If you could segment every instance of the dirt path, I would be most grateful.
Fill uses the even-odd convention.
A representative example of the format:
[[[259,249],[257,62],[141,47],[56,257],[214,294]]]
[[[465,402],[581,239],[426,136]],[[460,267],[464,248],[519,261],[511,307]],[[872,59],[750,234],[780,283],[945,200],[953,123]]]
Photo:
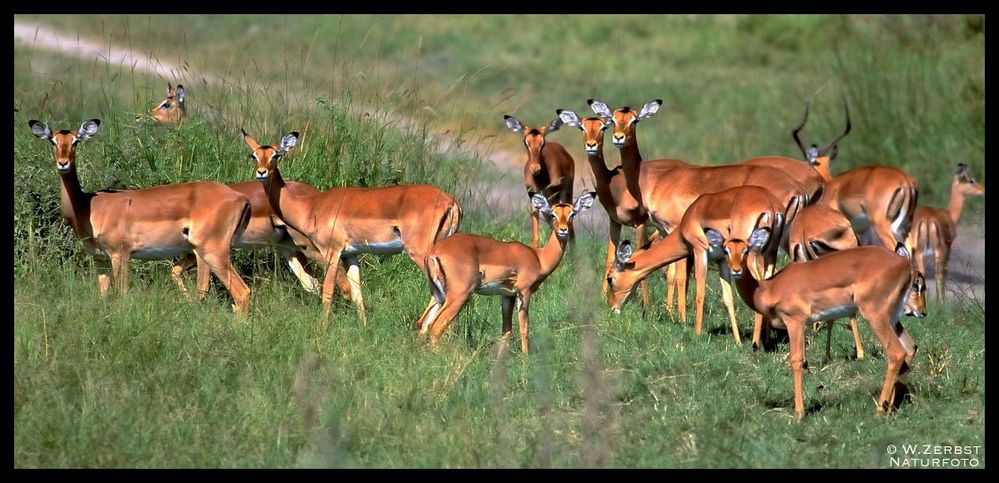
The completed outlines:
[[[37,49],[51,51],[89,61],[100,60],[115,65],[126,65],[143,72],[179,82],[203,81],[213,85],[240,85],[239,81],[224,79],[208,73],[197,73],[162,60],[106,44],[57,33],[51,26],[32,23],[15,18],[14,39]],[[488,160],[487,168],[495,171],[489,178],[493,180],[470,188],[470,193],[479,193],[463,203],[466,211],[493,218],[525,216],[524,226],[529,232],[527,220],[528,202],[523,183],[523,165],[526,153],[514,150],[478,148],[464,151],[475,157]],[[984,228],[980,225],[969,226],[966,222],[954,243],[949,268],[949,291],[973,296],[984,302]],[[575,189],[577,193],[593,187],[592,174],[581,151],[573,142],[579,139],[575,136],[562,143],[576,157],[576,174]],[[606,239],[606,215],[601,208],[595,208],[577,220],[577,233],[594,235]],[[413,119],[365,106],[355,106],[356,110],[368,112],[403,127],[415,124]],[[455,141],[443,135],[433,135],[433,142],[442,153],[450,151]],[[926,275],[931,294],[935,284],[930,273]]]

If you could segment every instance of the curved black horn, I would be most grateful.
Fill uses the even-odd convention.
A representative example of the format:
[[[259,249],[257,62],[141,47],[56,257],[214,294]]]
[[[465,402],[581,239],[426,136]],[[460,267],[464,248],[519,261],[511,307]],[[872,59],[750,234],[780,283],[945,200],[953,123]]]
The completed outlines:
[[[821,147],[820,152],[825,153],[850,132],[851,126],[847,101],[845,96],[843,96],[843,100],[844,108],[846,115],[846,125],[845,129],[842,134],[841,134],[826,144]]]
[[[801,122],[792,132],[793,138],[801,151],[803,156],[807,159],[806,150],[801,141],[799,137],[799,132],[805,125],[807,121],[810,105],[811,98],[810,97],[806,103],[806,107],[804,112],[804,116]]]

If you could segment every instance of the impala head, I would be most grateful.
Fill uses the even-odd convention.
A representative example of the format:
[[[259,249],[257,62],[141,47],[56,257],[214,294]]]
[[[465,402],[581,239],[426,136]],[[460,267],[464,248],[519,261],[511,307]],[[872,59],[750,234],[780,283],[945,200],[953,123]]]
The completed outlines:
[[[752,271],[758,264],[758,257],[762,257],[762,252],[767,245],[771,234],[771,228],[766,226],[756,228],[746,240],[735,239],[725,240],[721,233],[711,228],[705,229],[705,236],[713,250],[722,250],[725,256],[725,260],[733,277],[738,278],[742,276],[744,267],[748,267]],[[753,273],[749,274],[757,279],[762,279],[764,274]]]
[[[186,110],[184,102],[184,90],[183,86],[178,84],[175,89],[168,82],[168,90],[166,98],[150,109],[151,116],[156,122],[166,124],[172,124],[180,121],[186,116]]]
[[[985,195],[985,189],[983,184],[977,182],[971,174],[969,166],[966,164],[961,163],[957,165],[955,177],[952,185],[964,196],[975,195]]]
[[[803,119],[799,125],[792,131],[792,135],[796,143],[804,156],[806,161],[828,181],[832,178],[829,162],[836,158],[838,152],[836,143],[848,134],[851,128],[848,105],[845,97],[843,97],[843,101],[846,118],[846,126],[844,131],[825,144],[820,147],[814,144],[806,149],[800,140],[799,133],[804,127],[807,121],[810,105],[810,99],[806,103],[806,107]]]
[[[574,111],[559,109],[555,111],[563,123],[568,126],[577,127],[583,132],[584,148],[588,154],[597,154],[602,150],[604,137],[606,129],[614,124],[611,118],[595,117],[580,119]]]
[[[531,173],[535,175],[539,174],[541,170],[540,157],[541,150],[545,144],[545,136],[558,130],[562,124],[562,120],[557,117],[546,126],[538,128],[530,128],[524,127],[518,119],[508,115],[504,115],[506,126],[514,132],[520,133],[524,136],[523,140],[528,153],[528,160],[527,165]]]
[[[590,99],[586,101],[595,113],[606,119],[612,120],[614,127],[614,131],[612,137],[612,141],[615,146],[620,148],[632,145],[635,141],[635,131],[637,123],[656,114],[663,103],[662,99],[656,99],[645,104],[641,109],[636,111],[626,106],[612,112],[606,104],[596,99]]]
[[[82,123],[77,131],[61,130],[53,133],[46,123],[36,120],[28,120],[28,125],[34,135],[52,143],[57,170],[61,173],[68,173],[75,169],[76,148],[79,143],[92,137],[99,131],[100,119],[92,119]]]
[[[534,194],[531,199],[534,207],[542,214],[546,217],[551,219],[553,231],[560,240],[566,240],[570,233],[572,222],[575,216],[587,210],[591,207],[596,196],[594,190],[583,194],[578,197],[573,204],[563,203],[551,205],[545,196],[541,194]]]
[[[635,270],[635,264],[632,260],[633,250],[630,240],[623,240],[618,246],[615,256],[615,261],[607,277],[608,286],[607,303],[613,313],[619,314],[622,306],[632,297],[634,288],[642,279]]]
[[[269,179],[272,174],[277,170],[277,160],[286,153],[296,146],[299,137],[299,133],[294,131],[289,133],[283,137],[279,146],[260,145],[254,138],[245,132],[245,130],[241,130],[244,141],[252,151],[250,157],[256,161],[255,172],[256,179],[263,181]]]
[[[910,285],[907,291],[906,299],[904,302],[904,315],[920,318],[927,316],[926,299],[926,288],[925,279],[922,273],[910,263]],[[907,259],[911,258],[909,251],[903,243],[898,243],[895,250],[896,254]]]

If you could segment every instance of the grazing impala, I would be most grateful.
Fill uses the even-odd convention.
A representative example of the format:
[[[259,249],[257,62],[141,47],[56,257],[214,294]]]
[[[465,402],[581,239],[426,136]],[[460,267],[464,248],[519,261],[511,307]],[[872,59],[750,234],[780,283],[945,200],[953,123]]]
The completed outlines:
[[[957,234],[957,226],[960,220],[965,196],[985,196],[985,187],[973,178],[967,164],[958,164],[955,176],[952,182],[950,200],[947,209],[924,207],[917,208],[913,218],[913,228],[910,232],[906,243],[919,270],[925,273],[925,258],[932,252],[934,259],[934,266],[936,282],[936,293],[938,302],[943,302],[947,275],[947,267],[952,243]]]
[[[794,385],[794,411],[799,420],[804,417],[803,372],[805,365],[805,328],[807,324],[859,313],[867,320],[884,349],[888,363],[886,374],[878,402],[877,413],[890,412],[893,406],[896,377],[907,370],[917,346],[898,320],[901,314],[925,317],[925,285],[922,275],[913,268],[905,248],[900,243],[896,253],[881,247],[867,246],[833,252],[806,263],[792,263],[769,279],[758,281],[760,273],[742,274],[743,265],[729,258],[731,272],[739,275],[737,284],[742,297],[750,307],[762,314],[766,324],[786,328],[789,336],[790,362]],[[757,252],[766,246],[768,234],[762,230],[749,239],[750,250]]]
[[[608,169],[604,161],[603,144],[605,131],[614,122],[609,119],[595,117],[580,119],[574,111],[558,109],[556,112],[564,124],[578,128],[582,131],[585,150],[595,179],[596,191],[599,201],[609,216],[609,237],[604,275],[604,279],[614,263],[622,226],[634,226],[636,231],[636,241],[639,246],[645,245],[645,222],[649,218],[639,200],[635,198],[627,188],[622,166],[618,166],[613,169]],[[644,279],[641,283],[641,295],[644,306],[649,304],[648,284]],[[602,293],[606,295],[607,285],[605,280],[602,286]]]
[[[175,124],[183,120],[186,116],[186,111],[183,86],[179,84],[174,89],[169,82],[168,87],[167,97],[150,110],[151,116],[156,122],[163,124]]]
[[[105,296],[110,286],[107,261],[110,260],[110,275],[120,293],[128,292],[129,259],[170,259],[192,251],[222,282],[232,295],[236,312],[246,312],[251,292],[230,262],[231,241],[240,236],[250,217],[250,206],[246,197],[217,182],[200,182],[165,185],[144,189],[86,193],[82,191],[75,165],[77,143],[88,140],[98,132],[100,123],[96,118],[83,123],[77,131],[63,130],[52,132],[44,122],[32,120],[27,123],[34,135],[52,143],[57,167],[62,183],[62,216],[67,219],[86,251],[95,256],[99,267],[98,284],[101,296]]]
[[[551,218],[552,228],[548,241],[543,248],[533,248],[515,241],[503,242],[472,234],[458,233],[435,244],[426,256],[427,274],[434,305],[417,320],[421,335],[429,333],[432,345],[437,348],[441,336],[473,293],[501,296],[503,324],[502,331],[504,344],[509,339],[512,328],[512,311],[517,305],[522,352],[527,353],[529,349],[528,325],[531,296],[558,266],[562,260],[575,216],[587,210],[592,205],[596,192],[587,192],[580,196],[574,204],[560,203],[550,206],[546,196],[535,194],[532,198],[532,204],[545,218]]]
[[[730,277],[721,261],[727,250],[734,250],[742,254],[746,251],[746,241],[757,230],[773,231],[778,238],[784,229],[784,205],[767,190],[757,186],[739,186],[722,191],[701,195],[687,209],[681,221],[669,235],[632,255],[631,245],[623,242],[617,253],[617,262],[608,277],[609,287],[608,306],[617,313],[630,294],[635,284],[657,269],[692,255],[694,260],[696,288],[696,304],[695,333],[701,334],[704,297],[708,262],[718,261],[722,282],[723,296],[736,342],[741,344],[740,332],[735,317]],[[756,262],[766,274],[771,272],[776,261],[777,243],[771,243]],[[759,347],[760,319],[754,323],[753,341],[754,347]]]
[[[262,183],[272,210],[286,225],[306,236],[326,269],[322,289],[323,319],[328,320],[335,279],[342,257],[348,266],[347,275],[352,299],[363,323],[367,322],[360,285],[358,255],[364,253],[388,255],[406,252],[423,272],[425,254],[434,243],[454,233],[460,225],[461,211],[457,202],[441,189],[427,185],[406,185],[375,188],[335,188],[315,194],[304,194],[293,189],[283,178],[278,168],[278,160],[298,143],[299,133],[292,132],[283,137],[279,146],[261,145],[243,130],[244,140],[256,161],[255,176]]]
[[[508,115],[504,115],[506,126],[513,131],[523,135],[523,140],[528,156],[524,171],[524,181],[528,196],[532,199],[534,194],[541,193],[550,201],[567,202],[572,201],[575,163],[573,159],[560,143],[546,141],[546,136],[560,128],[562,121],[557,117],[546,126],[538,128],[524,127],[518,119]],[[535,207],[531,215],[532,231],[531,246],[537,249],[539,241],[539,230],[540,214]]]
[[[795,220],[790,226],[788,235],[789,253],[793,262],[804,262],[813,260],[828,253],[858,247],[858,241],[848,220],[839,212],[824,205],[811,205],[802,209]],[[854,340],[857,360],[864,359],[864,352],[855,315],[850,318],[850,325]],[[830,359],[831,345],[831,336],[834,320],[824,322],[827,330],[826,349],[826,359]],[[816,327],[822,324],[816,322]]]
[[[850,222],[861,243],[865,245],[873,244],[876,237],[884,247],[894,247],[899,242],[904,242],[909,232],[918,195],[918,183],[913,177],[900,169],[890,166],[868,166],[856,168],[832,178],[829,164],[838,154],[836,143],[850,131],[849,111],[844,97],[844,105],[847,120],[845,131],[821,147],[813,145],[805,149],[798,135],[807,121],[808,107],[807,103],[803,121],[791,134],[807,160],[827,181],[821,203],[839,211],[845,215]]]

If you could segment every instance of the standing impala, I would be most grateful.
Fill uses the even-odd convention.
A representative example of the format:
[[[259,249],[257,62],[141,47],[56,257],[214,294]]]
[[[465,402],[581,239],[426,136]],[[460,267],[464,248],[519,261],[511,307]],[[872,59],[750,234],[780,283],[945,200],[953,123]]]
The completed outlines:
[[[854,248],[859,245],[850,223],[843,214],[827,206],[819,204],[808,206],[802,209],[789,229],[788,242],[790,255],[793,262],[806,262],[832,252]],[[865,357],[856,316],[852,316],[849,321],[855,344],[856,357],[859,361]],[[831,345],[831,337],[834,320],[825,322],[827,331],[826,348],[826,359],[830,359]]]
[[[722,191],[701,195],[687,209],[681,221],[668,236],[633,254],[629,243],[622,243],[617,252],[617,261],[607,280],[609,285],[608,306],[617,313],[632,291],[635,284],[659,268],[692,255],[694,260],[696,289],[696,304],[695,333],[701,334],[708,261],[718,261],[725,303],[736,342],[741,344],[740,332],[735,317],[730,275],[721,261],[728,250],[736,250],[741,254],[746,251],[746,243],[739,244],[735,242],[748,240],[755,231],[762,230],[773,231],[778,240],[784,229],[784,205],[765,189],[757,186],[740,186]],[[778,245],[774,241],[757,261],[763,271],[769,273],[775,265]],[[759,347],[760,321],[758,317],[754,323],[753,346]],[[722,240],[731,240],[733,244],[724,244]]]
[[[517,118],[504,114],[506,126],[513,131],[523,135],[523,140],[528,156],[524,171],[524,181],[528,196],[532,198],[534,194],[541,193],[549,200],[561,202],[572,201],[575,163],[573,159],[560,143],[546,141],[546,136],[560,128],[562,121],[557,117],[544,127],[536,128],[524,127]],[[531,214],[532,231],[531,246],[537,249],[539,241],[539,230],[540,214],[535,207]]]
[[[596,191],[599,201],[609,216],[609,235],[602,293],[606,294],[607,287],[606,276],[612,266],[620,239],[622,225],[636,227],[636,241],[640,247],[646,243],[645,224],[648,216],[641,203],[627,188],[622,166],[618,166],[613,169],[608,169],[604,161],[603,144],[605,131],[614,122],[610,119],[595,117],[580,119],[574,111],[558,109],[556,112],[564,124],[578,128],[582,131],[585,150],[595,179]],[[647,281],[643,280],[641,284],[641,295],[644,306],[649,304],[649,295]]]
[[[191,251],[216,274],[231,294],[236,312],[246,312],[251,292],[230,262],[231,241],[240,236],[250,217],[250,207],[247,198],[220,183],[210,181],[165,185],[144,189],[86,193],[82,191],[75,165],[77,145],[98,133],[100,122],[97,118],[82,123],[78,131],[63,130],[52,132],[44,122],[32,120],[27,123],[34,135],[52,143],[62,186],[62,216],[68,221],[87,252],[95,256],[99,267],[98,284],[101,296],[105,296],[111,284],[106,261],[110,260],[110,275],[120,293],[128,292],[129,259],[170,259]]]
[[[904,247],[899,244],[897,254],[882,247],[865,246],[834,252],[805,263],[792,263],[769,279],[757,282],[760,273],[743,274],[744,261],[729,257],[730,270],[738,276],[738,286],[741,296],[751,308],[762,314],[766,324],[786,328],[788,332],[791,368],[794,385],[794,411],[799,420],[804,417],[803,372],[805,365],[805,324],[835,319],[859,313],[867,320],[884,349],[888,363],[885,379],[878,401],[877,413],[888,413],[893,407],[896,377],[907,370],[917,347],[898,319],[903,314],[925,317],[925,285],[922,275],[913,268]],[[766,246],[768,233],[761,231],[749,239],[751,251],[757,252]]]
[[[435,244],[426,256],[427,274],[434,304],[417,322],[422,335],[429,333],[432,345],[437,348],[441,336],[473,293],[501,296],[502,316],[503,320],[502,335],[504,342],[509,339],[512,328],[512,310],[517,305],[522,352],[527,353],[529,349],[528,340],[529,307],[532,295],[561,262],[575,216],[589,209],[597,193],[587,192],[580,196],[574,204],[560,203],[550,206],[546,196],[535,194],[532,198],[532,204],[545,218],[551,218],[552,228],[548,241],[543,248],[533,248],[515,241],[503,242],[472,234],[458,233]]]
[[[934,259],[937,301],[943,303],[948,263],[952,244],[957,234],[957,226],[960,220],[965,196],[985,196],[985,187],[973,178],[967,164],[958,164],[955,176],[952,182],[950,200],[947,209],[924,207],[917,208],[913,218],[913,228],[910,232],[906,243],[919,270],[925,274],[925,258],[932,252]]]
[[[186,111],[183,86],[179,84],[175,88],[168,82],[168,88],[167,97],[150,110],[151,116],[157,123],[166,124],[176,124],[183,120],[186,116]]]
[[[848,218],[862,245],[870,245],[876,237],[883,246],[890,248],[907,239],[918,195],[918,183],[913,177],[900,169],[890,166],[868,166],[856,168],[832,178],[829,164],[838,154],[836,143],[850,131],[849,111],[844,97],[844,107],[846,114],[846,128],[842,134],[820,147],[813,144],[806,150],[798,136],[807,121],[808,107],[807,103],[803,121],[791,134],[809,164],[825,178],[826,184],[821,203],[839,211]]]
[[[434,243],[454,233],[460,225],[461,211],[457,202],[441,189],[427,185],[406,185],[375,188],[335,188],[315,194],[302,193],[294,189],[283,178],[278,168],[278,159],[297,145],[299,134],[293,131],[283,137],[279,146],[261,145],[243,130],[244,140],[256,161],[255,176],[262,183],[272,210],[286,225],[306,236],[326,269],[322,289],[323,319],[328,320],[336,274],[342,257],[348,266],[347,275],[352,299],[363,323],[367,322],[360,285],[358,254],[365,253],[386,255],[404,252],[425,272],[424,257]]]

